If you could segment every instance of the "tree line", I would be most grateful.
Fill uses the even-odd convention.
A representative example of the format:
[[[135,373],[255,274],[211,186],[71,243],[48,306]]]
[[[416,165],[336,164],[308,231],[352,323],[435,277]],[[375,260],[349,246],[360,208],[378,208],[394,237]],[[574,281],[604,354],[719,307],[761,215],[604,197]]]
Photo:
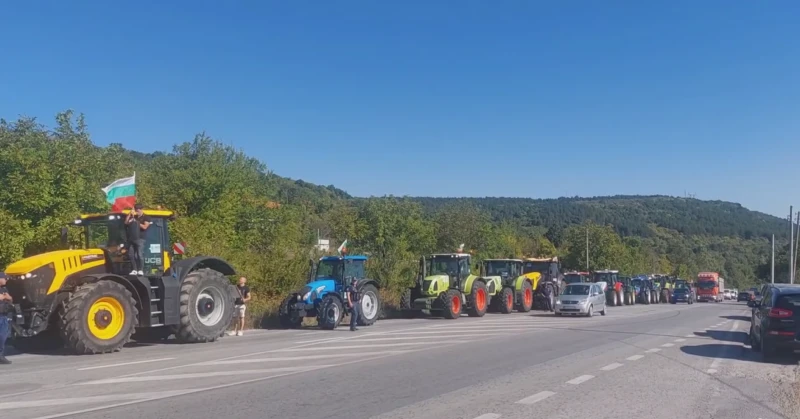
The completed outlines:
[[[718,271],[741,289],[765,277],[771,233],[780,233],[781,220],[745,209],[735,204],[664,197],[573,198],[556,200],[530,200],[505,198],[453,199],[394,197],[355,198],[340,189],[283,178],[269,171],[264,163],[203,134],[173,147],[172,151],[147,154],[125,149],[120,143],[100,148],[92,142],[83,116],[68,111],[58,114],[52,130],[29,117],[10,122],[0,119],[0,226],[6,237],[0,244],[0,268],[25,256],[59,248],[58,229],[81,213],[108,211],[101,189],[115,179],[137,174],[137,199],[145,205],[169,208],[179,215],[171,225],[173,239],[188,243],[188,256],[199,254],[219,256],[231,262],[248,279],[256,296],[254,314],[273,313],[281,298],[304,284],[309,259],[321,256],[313,250],[318,234],[331,240],[332,250],[347,238],[351,252],[369,255],[368,273],[383,285],[383,296],[389,305],[396,303],[400,290],[412,284],[421,254],[454,251],[462,243],[479,259],[493,257],[560,256],[566,269],[587,269],[586,237],[589,241],[588,269],[618,269],[625,273],[668,273],[690,278],[700,271]]]

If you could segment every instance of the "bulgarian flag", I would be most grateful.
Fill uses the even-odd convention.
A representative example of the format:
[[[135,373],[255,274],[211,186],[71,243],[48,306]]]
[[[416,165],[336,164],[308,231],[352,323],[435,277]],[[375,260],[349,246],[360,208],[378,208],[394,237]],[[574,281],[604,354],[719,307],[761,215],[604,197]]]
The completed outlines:
[[[347,252],[347,248],[348,240],[344,240],[337,250],[340,255],[343,254]]]
[[[135,172],[132,177],[124,178],[116,180],[109,185],[102,189],[106,196],[107,202],[112,205],[112,211],[116,211],[120,212],[124,210],[132,208],[136,202],[135,191]]]

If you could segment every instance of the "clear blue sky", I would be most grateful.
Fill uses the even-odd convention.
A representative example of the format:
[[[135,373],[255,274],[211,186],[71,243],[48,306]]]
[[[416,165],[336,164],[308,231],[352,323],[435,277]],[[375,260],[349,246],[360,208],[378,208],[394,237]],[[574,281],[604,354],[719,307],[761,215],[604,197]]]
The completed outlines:
[[[699,198],[735,201],[753,209],[783,216],[792,202],[800,206],[797,165],[800,157],[800,6],[798,1],[432,1],[141,1],[118,7],[119,2],[43,0],[5,3],[0,31],[0,116],[10,120],[24,113],[50,125],[56,112],[69,108],[86,114],[94,142],[104,145],[115,141],[142,151],[166,150],[202,131],[258,157],[278,174],[342,188],[355,195],[502,196],[550,197],[620,194],[694,194]]]

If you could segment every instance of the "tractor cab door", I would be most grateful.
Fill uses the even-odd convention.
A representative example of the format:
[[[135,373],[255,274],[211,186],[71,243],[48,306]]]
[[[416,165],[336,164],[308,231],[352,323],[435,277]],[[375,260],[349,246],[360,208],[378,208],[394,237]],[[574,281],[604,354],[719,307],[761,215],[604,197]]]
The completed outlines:
[[[151,224],[143,233],[145,244],[142,254],[145,274],[149,276],[158,275],[163,275],[169,268],[171,264],[171,247],[169,244],[169,235],[166,218],[160,217],[156,217],[150,216]]]
[[[424,256],[420,258],[419,263],[419,267],[417,279],[417,284],[421,286],[425,277],[427,276],[426,269],[426,259]]]

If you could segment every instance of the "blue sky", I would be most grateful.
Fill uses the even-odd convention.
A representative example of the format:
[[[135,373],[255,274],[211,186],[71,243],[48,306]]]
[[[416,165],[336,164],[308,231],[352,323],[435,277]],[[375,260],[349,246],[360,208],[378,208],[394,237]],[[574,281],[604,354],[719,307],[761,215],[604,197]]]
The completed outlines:
[[[93,140],[101,146],[115,141],[142,151],[168,150],[201,130],[262,160],[277,174],[340,187],[355,195],[500,196],[548,197],[623,194],[693,194],[702,199],[724,199],[783,217],[800,196],[796,166],[800,155],[800,2],[792,1],[411,1],[138,1],[119,7],[120,2],[43,0],[5,4],[0,34],[0,116],[10,119],[29,114],[50,125],[56,112],[69,108],[86,114]]]

